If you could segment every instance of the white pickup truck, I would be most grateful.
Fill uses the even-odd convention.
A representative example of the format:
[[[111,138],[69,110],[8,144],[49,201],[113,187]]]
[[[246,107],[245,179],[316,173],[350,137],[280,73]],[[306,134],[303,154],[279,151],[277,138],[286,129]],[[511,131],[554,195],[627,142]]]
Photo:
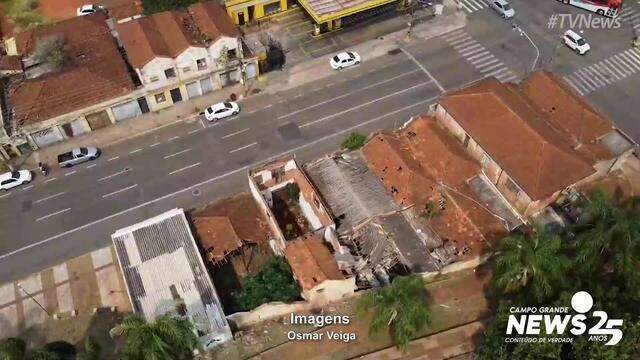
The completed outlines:
[[[68,152],[58,155],[58,162],[61,167],[70,167],[74,165],[82,163],[87,161],[94,160],[100,156],[101,152],[100,150],[94,147],[82,147],[80,148],[75,148]]]

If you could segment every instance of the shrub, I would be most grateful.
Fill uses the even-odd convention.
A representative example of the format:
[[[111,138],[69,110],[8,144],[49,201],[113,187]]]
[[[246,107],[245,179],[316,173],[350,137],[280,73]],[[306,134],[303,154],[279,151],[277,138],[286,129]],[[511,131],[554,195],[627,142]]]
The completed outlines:
[[[366,136],[362,134],[354,132],[353,132],[343,141],[342,146],[343,149],[354,150],[361,148],[364,144],[366,140]]]

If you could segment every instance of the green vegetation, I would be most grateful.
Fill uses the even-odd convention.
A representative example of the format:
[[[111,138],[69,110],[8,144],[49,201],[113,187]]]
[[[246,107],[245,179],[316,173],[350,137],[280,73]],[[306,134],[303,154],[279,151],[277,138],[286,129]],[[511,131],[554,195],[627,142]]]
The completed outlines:
[[[194,326],[188,319],[169,315],[160,316],[150,323],[137,316],[131,315],[124,318],[121,324],[117,325],[111,332],[114,337],[123,337],[126,342],[124,353],[126,359],[133,360],[143,360],[147,359],[166,360],[191,358],[194,349],[201,349],[195,331]]]
[[[352,150],[356,150],[360,148],[364,145],[365,142],[367,137],[364,135],[356,132],[352,132],[343,142],[341,146],[344,149]]]
[[[43,348],[34,350],[29,354],[27,353],[26,344],[22,339],[16,338],[8,338],[0,342],[0,360],[23,360],[27,359],[32,360],[61,360],[75,357],[76,351],[73,345],[64,341],[57,341],[46,344]]]
[[[14,21],[17,26],[24,28],[30,28],[38,25],[44,22],[43,18],[37,10],[38,4],[38,0],[2,0],[1,2],[7,11],[7,16]]]
[[[149,15],[155,13],[172,10],[178,10],[183,9],[198,1],[196,0],[142,0],[145,15]]]
[[[393,341],[399,349],[405,349],[411,339],[421,332],[431,321],[431,315],[427,307],[428,298],[422,278],[418,276],[409,276],[407,277],[398,277],[393,280],[391,286],[370,292],[361,299],[358,304],[358,311],[362,315],[372,311],[373,313],[369,330],[372,335],[387,329]]]
[[[300,289],[292,274],[291,269],[287,263],[281,256],[266,263],[259,273],[255,275],[250,275],[243,279],[242,284],[243,291],[236,295],[236,300],[241,307],[246,310],[251,310],[265,303],[274,301],[291,302],[299,298]]]
[[[531,235],[506,237],[498,246],[499,253],[493,259],[494,274],[490,296],[495,302],[496,318],[486,331],[477,353],[481,359],[640,359],[640,313],[637,308],[640,295],[640,278],[636,275],[640,267],[640,202],[638,198],[623,202],[616,202],[598,190],[590,195],[578,224],[560,235],[552,235],[539,228]],[[594,298],[594,310],[605,311],[612,319],[624,319],[623,339],[615,346],[605,346],[603,342],[589,341],[587,336],[576,336],[571,343],[505,343],[506,326],[510,307],[516,306],[569,306],[573,294],[578,291],[588,291]],[[588,316],[587,327],[594,326],[598,319]],[[562,337],[572,336],[567,330]]]

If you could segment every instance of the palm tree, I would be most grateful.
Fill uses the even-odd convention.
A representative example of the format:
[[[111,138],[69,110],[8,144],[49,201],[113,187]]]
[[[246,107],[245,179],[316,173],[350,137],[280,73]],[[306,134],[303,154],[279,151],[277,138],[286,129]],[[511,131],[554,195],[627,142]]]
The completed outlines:
[[[121,324],[117,325],[111,332],[112,336],[123,336],[126,340],[126,344],[124,352],[128,359],[137,360],[137,359],[146,360],[167,360],[184,358],[189,357],[193,350],[200,347],[193,325],[188,319],[169,315],[160,316],[152,322],[146,322],[143,318],[133,315],[124,318]]]
[[[367,294],[358,302],[358,311],[363,314],[373,310],[373,314],[369,329],[370,333],[374,334],[388,328],[392,339],[399,349],[405,349],[411,339],[432,321],[427,305],[427,295],[422,278],[417,276],[408,277],[396,277],[390,286]]]
[[[589,201],[577,226],[576,260],[577,268],[583,273],[603,270],[607,273],[613,271],[627,279],[635,279],[640,265],[640,219],[637,199],[633,199],[619,206],[608,196],[603,191],[595,191],[589,195]]]
[[[26,343],[22,339],[16,338],[8,338],[0,342],[0,360],[21,360],[25,358],[26,348]]]
[[[518,292],[525,289],[529,290],[539,302],[547,299],[556,292],[563,283],[566,273],[570,267],[570,260],[562,252],[562,239],[558,236],[550,233],[545,229],[539,228],[530,235],[522,235],[518,234],[505,237],[499,243],[497,248],[498,254],[494,257],[493,268],[493,283],[496,288],[503,293]]]

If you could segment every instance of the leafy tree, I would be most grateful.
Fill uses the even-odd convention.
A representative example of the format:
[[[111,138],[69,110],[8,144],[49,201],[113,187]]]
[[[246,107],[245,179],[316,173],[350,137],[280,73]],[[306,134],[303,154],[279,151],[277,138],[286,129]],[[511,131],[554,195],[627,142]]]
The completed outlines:
[[[84,351],[78,355],[77,360],[99,360],[100,358],[101,349],[100,345],[91,338],[86,338],[84,345]]]
[[[243,309],[251,310],[264,303],[275,301],[290,302],[299,299],[300,289],[292,274],[291,269],[287,263],[281,256],[266,263],[259,273],[255,275],[246,277],[242,282],[243,291],[236,296],[236,300]]]
[[[0,360],[21,360],[25,358],[26,348],[26,343],[22,339],[18,338],[8,338],[0,342]]]
[[[343,149],[353,150],[357,150],[363,146],[366,140],[366,136],[362,134],[356,132],[352,132],[343,142],[341,146],[342,146]]]
[[[45,349],[39,349],[32,353],[30,357],[28,358],[31,360],[60,360],[64,359],[59,353]]]
[[[181,359],[190,357],[194,349],[201,348],[193,325],[188,319],[169,315],[160,316],[150,323],[137,316],[131,315],[124,318],[121,324],[117,325],[112,331],[112,336],[123,336],[127,342],[124,351],[126,358],[132,360],[139,360],[151,359],[164,360]]]
[[[540,228],[531,235],[513,235],[503,238],[499,243],[497,249],[499,255],[494,258],[493,266],[494,270],[493,282],[495,287],[503,293],[519,292],[524,289],[530,289],[530,291],[538,301],[548,298],[554,294],[563,284],[566,273],[570,266],[570,261],[562,252],[562,239],[557,235],[552,234],[544,229]]]
[[[431,316],[427,306],[427,295],[422,278],[418,276],[410,276],[406,277],[396,277],[390,286],[368,293],[358,302],[358,310],[362,315],[372,310],[373,314],[369,329],[370,333],[375,334],[387,328],[393,341],[399,349],[405,349],[411,339],[417,335],[426,326],[430,324]]]
[[[198,0],[142,0],[145,15],[148,15],[159,12],[173,10],[179,10],[183,9],[196,2]]]

